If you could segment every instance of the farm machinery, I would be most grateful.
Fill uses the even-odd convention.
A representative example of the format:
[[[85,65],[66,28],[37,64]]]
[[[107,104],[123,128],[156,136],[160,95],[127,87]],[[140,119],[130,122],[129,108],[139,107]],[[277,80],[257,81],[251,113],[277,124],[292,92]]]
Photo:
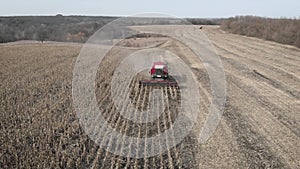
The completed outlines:
[[[168,68],[167,64],[163,62],[154,62],[151,69],[150,68],[150,73],[149,71],[151,78],[149,79],[141,80],[139,81],[140,85],[151,86],[167,86],[178,87],[178,83],[176,81],[173,77],[169,75]]]

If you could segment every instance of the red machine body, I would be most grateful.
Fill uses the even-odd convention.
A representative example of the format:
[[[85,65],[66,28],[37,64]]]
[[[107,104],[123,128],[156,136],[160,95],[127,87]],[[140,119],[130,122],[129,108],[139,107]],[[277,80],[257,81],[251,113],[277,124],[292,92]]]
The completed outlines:
[[[167,79],[168,77],[168,69],[167,65],[163,62],[154,62],[152,67],[150,71],[151,77],[154,78],[162,78]]]
[[[168,67],[166,63],[162,62],[154,62],[152,68],[151,66],[150,72],[149,72],[152,78],[152,79],[143,80],[139,81],[140,85],[153,86],[171,86],[178,87],[178,85],[176,81],[173,77],[169,76]]]

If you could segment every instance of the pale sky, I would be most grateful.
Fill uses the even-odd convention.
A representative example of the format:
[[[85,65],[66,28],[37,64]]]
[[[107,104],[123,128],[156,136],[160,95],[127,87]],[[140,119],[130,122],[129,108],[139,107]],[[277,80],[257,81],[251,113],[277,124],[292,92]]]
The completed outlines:
[[[129,16],[142,13],[161,13],[174,16],[181,17],[217,18],[222,17],[227,17],[239,15],[251,15],[269,17],[274,17],[278,18],[283,17],[296,18],[294,17],[300,18],[300,0],[210,0],[206,1],[198,0],[133,0],[46,0],[1,0],[0,9],[0,16],[25,15],[54,15],[59,13],[65,15],[89,15],[122,16]]]

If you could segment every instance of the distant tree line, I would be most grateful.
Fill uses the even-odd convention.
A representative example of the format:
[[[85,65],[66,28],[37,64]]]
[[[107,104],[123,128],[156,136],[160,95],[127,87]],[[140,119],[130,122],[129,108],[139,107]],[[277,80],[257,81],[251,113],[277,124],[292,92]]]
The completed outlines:
[[[223,19],[209,19],[193,18],[187,18],[186,20],[192,24],[195,25],[220,25],[222,23]]]
[[[224,20],[221,25],[221,29],[222,29],[231,33],[243,35],[253,37],[255,37],[267,40],[273,41],[284,44],[292,45],[296,46],[300,48],[300,19],[275,19],[258,17],[250,16],[239,16]]]
[[[114,17],[96,17],[74,16],[66,16],[58,15],[56,16],[31,16],[9,17],[0,17],[0,43],[22,40],[32,40],[47,41],[45,40],[54,41],[63,41],[83,42],[87,40],[87,38],[104,25],[118,18]]]
[[[79,16],[64,16],[60,14],[54,16],[28,16],[6,17],[0,17],[0,43],[3,43],[21,40],[37,40],[42,42],[45,41],[80,42],[84,42],[93,34],[99,29],[106,24],[118,18],[119,17],[109,17]],[[130,18],[126,21],[132,22],[131,25],[159,24],[180,24],[191,23],[197,25],[217,24],[221,22],[219,20],[201,19],[194,18],[184,21],[181,19],[159,18]],[[116,29],[111,31],[115,36]],[[128,32],[130,30],[124,30]],[[120,36],[118,33],[116,36]]]

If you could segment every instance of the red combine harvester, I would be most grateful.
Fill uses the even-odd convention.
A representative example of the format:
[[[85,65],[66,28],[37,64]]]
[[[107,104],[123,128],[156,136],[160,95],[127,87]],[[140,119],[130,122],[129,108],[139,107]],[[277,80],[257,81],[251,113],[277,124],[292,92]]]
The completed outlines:
[[[170,76],[169,75],[167,64],[163,62],[154,62],[152,67],[150,71],[150,76],[151,74],[152,79],[144,80],[139,81],[140,85],[157,86],[169,86],[178,87],[178,84],[174,78]]]

